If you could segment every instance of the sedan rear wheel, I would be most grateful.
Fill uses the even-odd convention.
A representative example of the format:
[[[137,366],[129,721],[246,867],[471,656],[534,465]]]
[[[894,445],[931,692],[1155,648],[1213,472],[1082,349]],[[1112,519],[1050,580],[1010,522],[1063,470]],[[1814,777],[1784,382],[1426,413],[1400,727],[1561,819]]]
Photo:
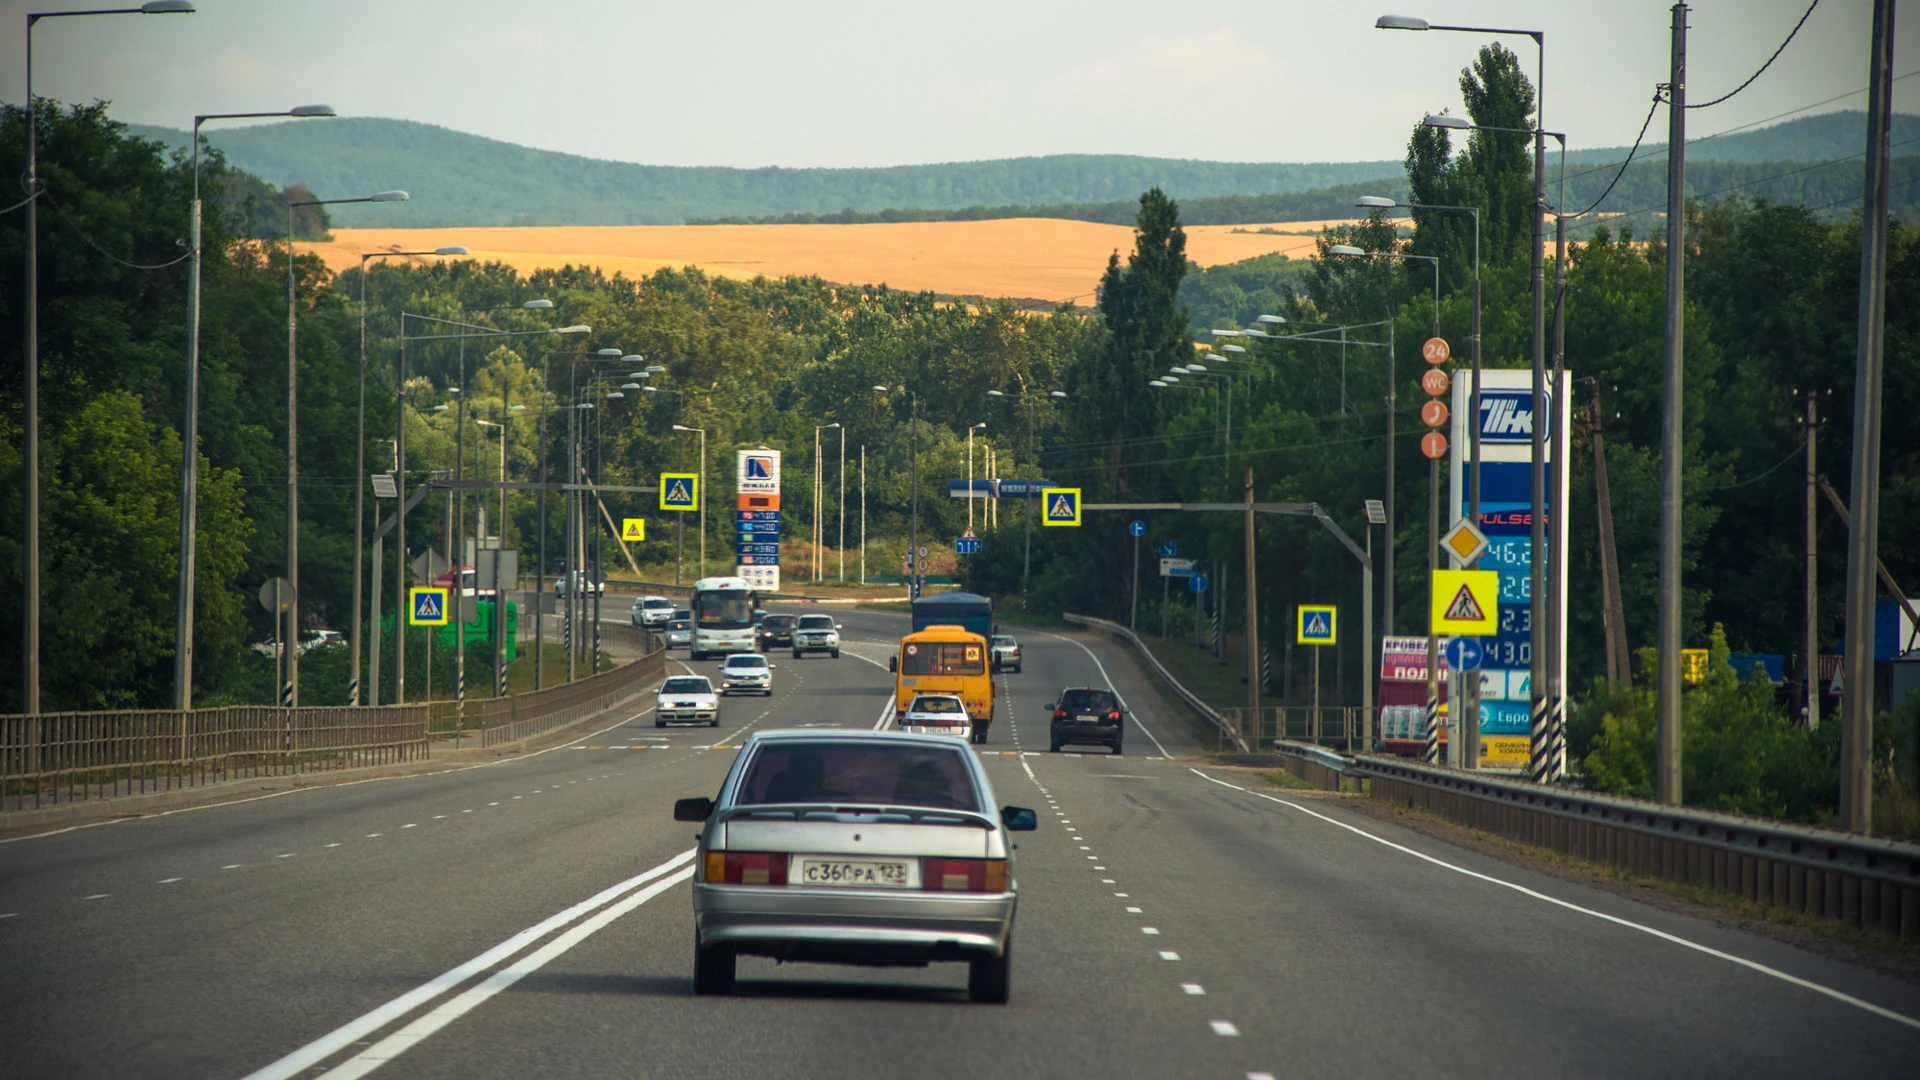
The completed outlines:
[[[1010,977],[1011,945],[1010,940],[1000,956],[984,956],[973,959],[969,962],[969,999],[977,1003],[1006,1004],[1010,997]]]
[[[731,947],[723,945],[702,947],[696,942],[694,982],[696,995],[729,995],[735,987],[736,955]]]

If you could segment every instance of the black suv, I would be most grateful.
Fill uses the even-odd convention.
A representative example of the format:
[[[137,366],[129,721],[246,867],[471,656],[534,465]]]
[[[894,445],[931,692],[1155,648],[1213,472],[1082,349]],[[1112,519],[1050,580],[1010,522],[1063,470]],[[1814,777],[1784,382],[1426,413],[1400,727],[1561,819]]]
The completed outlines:
[[[757,631],[759,638],[761,652],[776,646],[792,647],[793,631],[797,622],[797,617],[792,615],[768,614],[761,619]]]
[[[1107,745],[1115,755],[1122,754],[1125,711],[1113,691],[1091,688],[1069,688],[1063,690],[1055,704],[1048,706],[1050,718],[1050,749],[1058,753],[1063,745],[1071,743],[1097,743]]]

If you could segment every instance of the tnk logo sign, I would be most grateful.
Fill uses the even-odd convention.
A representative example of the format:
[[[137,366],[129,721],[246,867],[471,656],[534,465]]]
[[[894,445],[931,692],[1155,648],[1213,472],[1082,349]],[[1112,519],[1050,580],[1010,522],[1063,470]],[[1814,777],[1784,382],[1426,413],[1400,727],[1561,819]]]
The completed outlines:
[[[1533,401],[1531,390],[1499,390],[1483,389],[1481,393],[1481,438],[1484,443],[1524,444],[1531,442],[1533,431]],[[1548,415],[1551,416],[1551,400],[1548,396]]]
[[[762,450],[738,451],[736,479],[736,490],[743,494],[775,494],[779,493],[780,469],[780,454],[776,451]]]

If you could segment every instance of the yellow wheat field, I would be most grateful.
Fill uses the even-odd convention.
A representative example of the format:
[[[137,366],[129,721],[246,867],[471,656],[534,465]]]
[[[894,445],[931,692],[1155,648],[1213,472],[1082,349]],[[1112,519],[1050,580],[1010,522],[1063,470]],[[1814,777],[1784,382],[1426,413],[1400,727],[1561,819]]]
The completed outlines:
[[[806,274],[845,284],[885,284],[898,289],[1090,304],[1110,252],[1132,250],[1131,228],[1055,219],[1029,218],[958,222],[808,225],[336,229],[334,241],[311,246],[337,271],[358,265],[361,253],[377,250],[426,250],[453,245],[465,245],[476,259],[506,263],[521,272],[583,264],[639,278],[663,267],[699,266],[711,275],[741,278]],[[1188,257],[1195,265],[1213,266],[1277,252],[1299,259],[1311,255],[1321,221],[1188,228]]]

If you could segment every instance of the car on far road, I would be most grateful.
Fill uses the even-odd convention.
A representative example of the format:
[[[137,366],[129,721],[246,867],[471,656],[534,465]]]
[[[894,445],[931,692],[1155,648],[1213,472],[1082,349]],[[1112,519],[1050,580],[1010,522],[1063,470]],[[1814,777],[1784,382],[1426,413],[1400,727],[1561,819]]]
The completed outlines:
[[[793,643],[793,633],[797,620],[794,615],[768,614],[759,620],[756,632],[758,636],[759,646],[763,651],[776,647],[791,647]]]
[[[703,723],[718,728],[720,720],[719,698],[710,680],[706,676],[686,675],[671,677],[665,680],[657,693],[655,711],[656,727],[665,728],[669,722]]]
[[[666,626],[674,612],[673,600],[660,596],[644,596],[637,599],[632,606],[630,613],[632,625],[655,630]]]
[[[1048,707],[1050,722],[1050,749],[1058,753],[1064,744],[1093,743],[1107,745],[1116,756],[1123,752],[1124,720],[1126,713],[1116,694],[1109,690],[1097,688],[1068,688],[1062,690],[1056,702]]]
[[[1007,635],[994,635],[990,640],[990,650],[992,665],[996,670],[1006,670],[1010,667],[1016,674],[1022,671],[1022,656],[1021,649],[1016,639]]]
[[[593,581],[585,571],[575,571],[572,577],[574,583],[578,585],[580,592],[588,595],[605,592],[605,581]],[[554,590],[557,597],[567,597],[570,585],[567,577],[563,576],[555,581]]]
[[[676,611],[668,622],[665,637],[665,648],[683,647],[691,648],[691,622],[689,613],[684,611]]]
[[[322,629],[305,631],[297,648],[302,653],[318,648],[346,646],[348,642],[345,636],[337,631]]]
[[[912,734],[949,736],[968,741],[972,740],[972,722],[962,699],[956,695],[940,694],[924,694],[915,697],[899,721],[899,730]]]
[[[830,615],[801,615],[790,634],[794,659],[803,658],[808,652],[826,652],[836,660],[840,655],[840,628]]]
[[[932,961],[969,964],[968,994],[975,1003],[1006,1003],[1010,996],[1011,939],[1017,902],[1010,833],[1035,829],[1038,816],[1028,807],[996,807],[993,789],[979,760],[956,740],[888,732],[787,730],[754,733],[736,758],[717,798],[681,798],[674,806],[675,821],[703,823],[691,890],[696,929],[693,985],[698,995],[728,994],[734,990],[738,956],[873,966],[924,966]]]
[[[758,692],[770,697],[773,693],[771,681],[771,665],[766,656],[755,653],[738,653],[727,656],[721,668],[721,691],[728,694],[751,692]]]

